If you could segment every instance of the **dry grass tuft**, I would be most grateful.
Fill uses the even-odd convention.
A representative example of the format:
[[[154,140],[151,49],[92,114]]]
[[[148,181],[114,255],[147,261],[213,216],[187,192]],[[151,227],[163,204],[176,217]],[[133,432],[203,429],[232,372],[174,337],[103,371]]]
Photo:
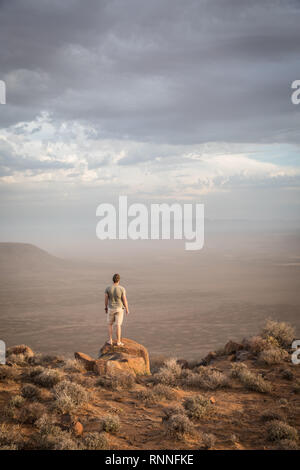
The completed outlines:
[[[92,450],[105,450],[109,448],[108,442],[104,434],[96,432],[88,432],[84,437],[82,443],[80,447],[83,449]]]
[[[282,421],[274,420],[269,423],[267,430],[269,440],[273,441],[288,440],[297,441],[298,439],[298,434],[297,430],[293,427]]]
[[[103,431],[114,434],[117,433],[120,429],[120,420],[118,416],[116,415],[108,414],[102,418],[101,423]]]
[[[255,391],[261,393],[268,393],[272,391],[272,387],[270,383],[266,382],[261,376],[254,373],[249,370],[246,364],[240,363],[236,363],[232,365],[231,376],[239,380],[248,390]]]
[[[75,410],[79,406],[87,402],[89,398],[89,393],[81,385],[67,381],[68,380],[63,380],[56,385],[53,390],[54,396],[54,408],[58,411],[62,413],[69,413]]]
[[[189,397],[188,397],[184,399],[183,404],[184,407],[188,416],[193,419],[200,419],[208,414],[212,409],[212,407],[210,401],[205,397],[201,395],[197,395]]]
[[[266,323],[262,331],[262,337],[267,339],[270,338],[274,338],[280,346],[287,349],[291,347],[291,344],[295,336],[295,329],[289,324],[285,322],[280,322],[274,321],[270,319]]]

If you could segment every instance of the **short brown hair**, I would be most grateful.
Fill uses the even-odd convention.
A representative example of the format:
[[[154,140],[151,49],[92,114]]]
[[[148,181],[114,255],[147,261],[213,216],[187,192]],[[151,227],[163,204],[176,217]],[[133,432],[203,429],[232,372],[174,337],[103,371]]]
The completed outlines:
[[[116,283],[120,281],[120,275],[116,273],[116,274],[113,275],[113,279],[112,277],[114,283]]]

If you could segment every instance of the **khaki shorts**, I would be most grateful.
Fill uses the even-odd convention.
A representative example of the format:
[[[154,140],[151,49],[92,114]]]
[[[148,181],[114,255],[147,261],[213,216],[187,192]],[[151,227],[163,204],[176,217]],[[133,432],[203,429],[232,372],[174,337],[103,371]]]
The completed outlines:
[[[107,318],[107,323],[112,325],[112,324],[116,323],[116,325],[122,326],[124,313],[123,309],[108,309]]]

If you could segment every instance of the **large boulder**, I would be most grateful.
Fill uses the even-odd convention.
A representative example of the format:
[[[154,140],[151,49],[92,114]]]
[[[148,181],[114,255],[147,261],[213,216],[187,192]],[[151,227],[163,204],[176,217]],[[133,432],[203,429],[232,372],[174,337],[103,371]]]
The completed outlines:
[[[99,375],[106,375],[115,373],[119,371],[127,371],[139,375],[150,375],[150,367],[148,351],[144,346],[132,340],[123,337],[122,341],[125,346],[117,346],[116,344],[110,345],[107,343],[100,349],[98,359],[93,359],[84,353],[76,352],[75,354],[75,358],[83,363],[86,369],[94,372]]]

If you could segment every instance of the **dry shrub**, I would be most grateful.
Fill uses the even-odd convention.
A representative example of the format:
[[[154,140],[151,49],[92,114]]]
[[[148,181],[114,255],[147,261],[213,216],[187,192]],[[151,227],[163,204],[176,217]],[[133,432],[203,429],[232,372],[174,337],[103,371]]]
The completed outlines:
[[[44,354],[38,353],[40,354],[35,354],[35,356],[31,358],[30,358],[28,362],[33,365],[47,366],[51,365],[53,367],[60,367],[65,364],[65,360],[62,356],[58,355],[54,355]]]
[[[154,356],[150,355],[150,369],[152,374],[154,374],[158,372],[159,370],[163,365],[169,358],[163,355],[156,355]]]
[[[96,385],[107,388],[114,391],[119,390],[130,389],[134,386],[135,382],[135,378],[133,374],[128,372],[115,372],[115,373],[102,377],[97,381]]]
[[[165,361],[162,366],[157,373],[153,375],[153,379],[155,383],[160,383],[165,385],[174,386],[177,384],[182,372],[182,368],[180,364],[178,364],[176,359],[172,358]]]
[[[213,369],[209,367],[200,366],[197,371],[197,373],[191,373],[186,375],[185,384],[192,387],[196,388],[200,388],[208,390],[214,390],[219,388],[223,388],[229,385],[229,380],[227,376],[223,373],[217,370]]]
[[[36,384],[46,388],[51,388],[57,384],[63,379],[63,375],[60,371],[53,369],[43,369],[40,373],[34,374],[33,378],[32,376],[32,381]]]
[[[259,353],[258,360],[261,363],[267,365],[273,365],[281,363],[282,361],[288,357],[288,355],[287,351],[277,347],[272,347],[272,348],[264,350]]]
[[[39,432],[34,435],[34,442],[35,448],[43,450],[77,450],[78,446],[77,442],[73,440],[72,435],[68,432],[64,431],[58,426],[54,424],[52,419],[48,415],[44,414],[40,419],[35,422],[36,426]]]
[[[178,414],[185,414],[185,411],[182,405],[179,404],[175,406],[169,406],[163,409],[163,413],[162,422],[167,421],[170,417],[171,415]]]
[[[36,386],[32,384],[24,384],[21,390],[21,393],[22,397],[27,398],[31,400],[40,400],[41,398],[41,393],[40,389]]]
[[[45,412],[45,407],[40,403],[31,403],[26,406],[22,407],[18,415],[18,421],[22,423],[29,424],[34,424]]]
[[[261,393],[266,393],[271,392],[272,388],[271,384],[265,381],[261,376],[254,373],[249,370],[246,364],[240,363],[236,363],[232,365],[231,376],[239,380],[248,390],[255,391]]]
[[[65,413],[72,412],[76,408],[89,400],[89,395],[88,391],[84,389],[81,385],[67,381],[68,380],[63,380],[56,385],[53,390],[54,398],[54,408],[60,412]]]
[[[6,365],[0,365],[0,380],[17,380],[19,376],[19,372],[17,369],[17,368]]]
[[[296,441],[295,440],[283,439],[278,442],[278,449],[281,450],[299,450],[299,447]]]
[[[86,370],[83,364],[79,360],[75,359],[68,359],[63,366],[63,370],[66,372],[77,373],[85,373],[86,371]]]
[[[279,346],[287,349],[291,347],[291,344],[295,336],[295,331],[293,327],[289,324],[285,322],[279,322],[268,319],[262,331],[262,338],[274,338],[278,342]]]
[[[186,434],[192,434],[194,431],[194,425],[185,414],[181,413],[171,413],[168,418],[163,421],[165,426],[166,432],[168,436],[179,440],[184,439]]]
[[[161,401],[162,400],[173,400],[177,398],[176,394],[169,386],[161,384],[157,384],[152,388],[150,388],[143,390],[138,391],[136,394],[137,399],[144,402],[149,405],[157,403]]]
[[[206,449],[210,449],[215,445],[216,439],[215,435],[210,433],[202,433],[201,436],[201,442],[205,450]]]
[[[188,416],[193,419],[200,419],[207,415],[211,410],[212,409],[210,401],[205,397],[201,395],[197,395],[195,396],[191,396],[184,399],[183,404],[184,407]]]
[[[105,431],[112,434],[117,433],[120,429],[120,420],[118,416],[116,415],[108,414],[102,418],[101,423],[103,431]]]
[[[20,428],[19,425],[8,425],[7,423],[3,423],[1,424],[0,425],[0,449],[3,450],[18,450],[23,448],[24,442],[24,441],[20,432]]]
[[[103,433],[93,432],[89,432],[84,436],[80,447],[83,449],[90,450],[107,450],[109,447],[107,439]]]
[[[297,441],[298,437],[298,433],[296,429],[293,427],[282,421],[272,420],[269,424],[267,429],[268,435],[269,440],[274,441],[288,440]]]

